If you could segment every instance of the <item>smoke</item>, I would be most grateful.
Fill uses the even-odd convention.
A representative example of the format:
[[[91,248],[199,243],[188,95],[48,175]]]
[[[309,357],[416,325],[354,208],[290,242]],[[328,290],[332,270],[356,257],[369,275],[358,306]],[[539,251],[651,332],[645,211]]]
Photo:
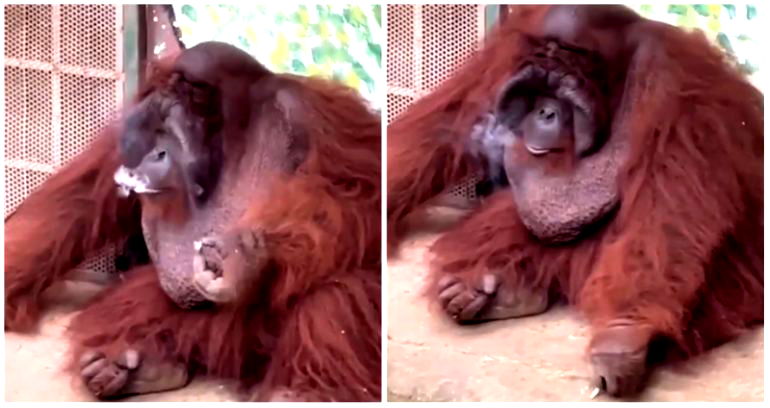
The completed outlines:
[[[498,121],[496,116],[490,112],[481,116],[479,120],[471,129],[470,141],[471,145],[469,150],[473,155],[486,164],[487,179],[492,183],[494,187],[502,187],[508,185],[508,181],[504,168],[504,155],[506,150],[512,148],[516,138],[514,132],[506,126]]]

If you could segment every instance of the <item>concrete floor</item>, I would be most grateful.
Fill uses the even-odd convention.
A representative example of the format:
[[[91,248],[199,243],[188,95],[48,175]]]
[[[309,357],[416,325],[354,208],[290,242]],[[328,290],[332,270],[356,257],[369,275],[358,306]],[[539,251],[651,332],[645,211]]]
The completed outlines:
[[[67,323],[74,314],[71,310],[61,308],[47,314],[41,326],[40,332],[34,335],[21,335],[14,333],[5,333],[5,401],[24,401],[28,402],[55,401],[96,401],[84,388],[78,379],[63,371],[63,366],[68,345],[64,339],[63,334]],[[176,401],[180,402],[191,401],[203,402],[238,401],[238,397],[227,384],[210,380],[196,379],[188,387],[174,391],[142,395],[126,399],[126,401],[146,402],[151,401]]]
[[[557,308],[539,316],[460,327],[437,313],[430,314],[425,298],[420,295],[427,272],[425,259],[426,247],[437,235],[422,235],[413,237],[405,242],[398,257],[388,261],[388,395],[391,401],[589,401],[591,390],[589,386],[590,368],[584,356],[588,340],[588,327],[578,316],[565,307]],[[757,329],[735,341],[677,367],[667,366],[655,373],[647,390],[640,398],[644,401],[763,401],[763,329]],[[612,400],[603,394],[597,400]]]

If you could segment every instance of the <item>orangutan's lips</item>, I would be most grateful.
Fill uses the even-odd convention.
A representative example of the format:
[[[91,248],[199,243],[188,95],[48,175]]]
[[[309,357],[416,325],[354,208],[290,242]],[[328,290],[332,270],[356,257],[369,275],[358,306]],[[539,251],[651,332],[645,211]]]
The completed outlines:
[[[533,155],[536,156],[540,156],[545,154],[547,153],[552,149],[544,148],[538,148],[530,145],[526,145],[527,150]]]

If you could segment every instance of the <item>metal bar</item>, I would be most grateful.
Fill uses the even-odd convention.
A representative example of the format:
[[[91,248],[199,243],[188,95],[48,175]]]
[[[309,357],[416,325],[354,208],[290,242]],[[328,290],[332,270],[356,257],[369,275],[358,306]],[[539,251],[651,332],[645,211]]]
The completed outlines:
[[[387,89],[387,93],[390,94],[415,98],[419,94],[416,90],[409,88],[394,86],[390,85]]]
[[[53,173],[55,169],[54,165],[29,161],[27,160],[6,158],[4,161],[5,166],[8,167],[23,170],[29,170],[48,173]]]
[[[126,5],[122,7],[123,11],[122,15],[123,61],[122,68],[124,72],[123,95],[124,95],[123,102],[128,103],[138,90],[141,76],[140,53],[141,44],[143,44],[143,40],[140,40],[140,33],[141,29],[144,25],[144,19],[140,18],[141,6],[135,5]]]
[[[120,72],[97,68],[40,61],[32,60],[28,60],[10,57],[5,57],[4,61],[6,66],[19,68],[23,69],[45,71],[53,71],[54,75],[58,72],[68,74],[87,77],[120,80],[122,76]],[[54,52],[55,56],[60,50]]]
[[[173,31],[174,37],[176,41],[178,48],[183,50],[187,48],[181,38],[182,36],[181,29],[177,26],[176,21],[176,17],[173,5],[165,5],[164,7],[167,14],[167,18],[171,27],[170,27]]]
[[[147,14],[148,7],[145,5],[137,5],[137,38],[138,71],[138,83],[141,87],[145,82],[147,71],[146,66],[148,58],[150,52],[148,46],[147,36],[148,18]]]
[[[126,51],[121,52],[124,48],[123,23],[123,12],[124,8],[118,5],[114,5],[115,11],[115,25],[116,51],[116,58],[114,70],[120,74],[115,84],[116,98],[116,106],[120,107],[123,103],[125,97],[124,86],[125,88],[124,63],[124,52]]]
[[[156,61],[168,58],[172,58],[180,53],[184,48],[176,34],[177,32],[173,26],[174,22],[171,17],[174,14],[169,14],[170,8],[162,5],[148,5],[147,34],[148,61]]]
[[[485,16],[484,20],[485,28],[485,33],[489,33],[494,26],[500,18],[502,12],[502,8],[507,6],[491,5],[486,5],[484,12]]]

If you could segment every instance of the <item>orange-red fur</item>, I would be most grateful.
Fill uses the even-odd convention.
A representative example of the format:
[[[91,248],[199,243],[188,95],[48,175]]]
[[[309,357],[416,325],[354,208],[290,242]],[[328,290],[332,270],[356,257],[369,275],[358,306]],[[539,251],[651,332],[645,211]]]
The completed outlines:
[[[435,260],[432,267],[433,283],[445,273],[458,274],[468,279],[490,271],[500,272],[505,285],[525,285],[536,290],[551,290],[578,307],[598,331],[614,319],[626,318],[655,327],[656,334],[671,339],[686,356],[697,353],[735,337],[752,324],[763,322],[763,97],[704,35],[658,24],[646,24],[640,34],[659,40],[654,57],[629,79],[639,86],[624,129],[631,143],[631,155],[621,171],[621,206],[613,218],[596,232],[568,245],[548,246],[536,241],[521,224],[509,191],[498,191],[433,245]],[[483,48],[438,89],[417,102],[388,127],[388,186],[389,250],[393,254],[404,232],[406,216],[471,172],[484,169],[467,152],[467,139],[474,121],[489,108],[502,85],[513,73],[518,59],[529,52],[521,32],[534,32],[548,8],[535,6],[507,19],[488,39]]]
[[[324,80],[283,76],[300,102],[294,114],[311,141],[308,156],[296,171],[276,182],[267,201],[254,206],[234,228],[258,228],[264,231],[272,257],[268,269],[254,272],[261,282],[232,305],[186,310],[177,307],[161,289],[153,265],[131,270],[124,281],[101,294],[75,317],[70,331],[73,341],[73,362],[86,349],[97,349],[112,357],[130,345],[146,355],[183,362],[196,372],[239,381],[246,386],[255,385],[251,399],[269,398],[271,391],[287,389],[308,400],[380,401],[380,120],[352,90]],[[112,177],[118,166],[117,127],[106,129],[87,150],[39,187],[5,223],[6,330],[33,331],[41,313],[40,293],[86,257],[109,243],[118,242],[139,229],[140,204],[134,199],[118,199]],[[168,86],[169,76],[161,69],[139,97]],[[246,135],[226,135],[225,152],[243,151]]]

